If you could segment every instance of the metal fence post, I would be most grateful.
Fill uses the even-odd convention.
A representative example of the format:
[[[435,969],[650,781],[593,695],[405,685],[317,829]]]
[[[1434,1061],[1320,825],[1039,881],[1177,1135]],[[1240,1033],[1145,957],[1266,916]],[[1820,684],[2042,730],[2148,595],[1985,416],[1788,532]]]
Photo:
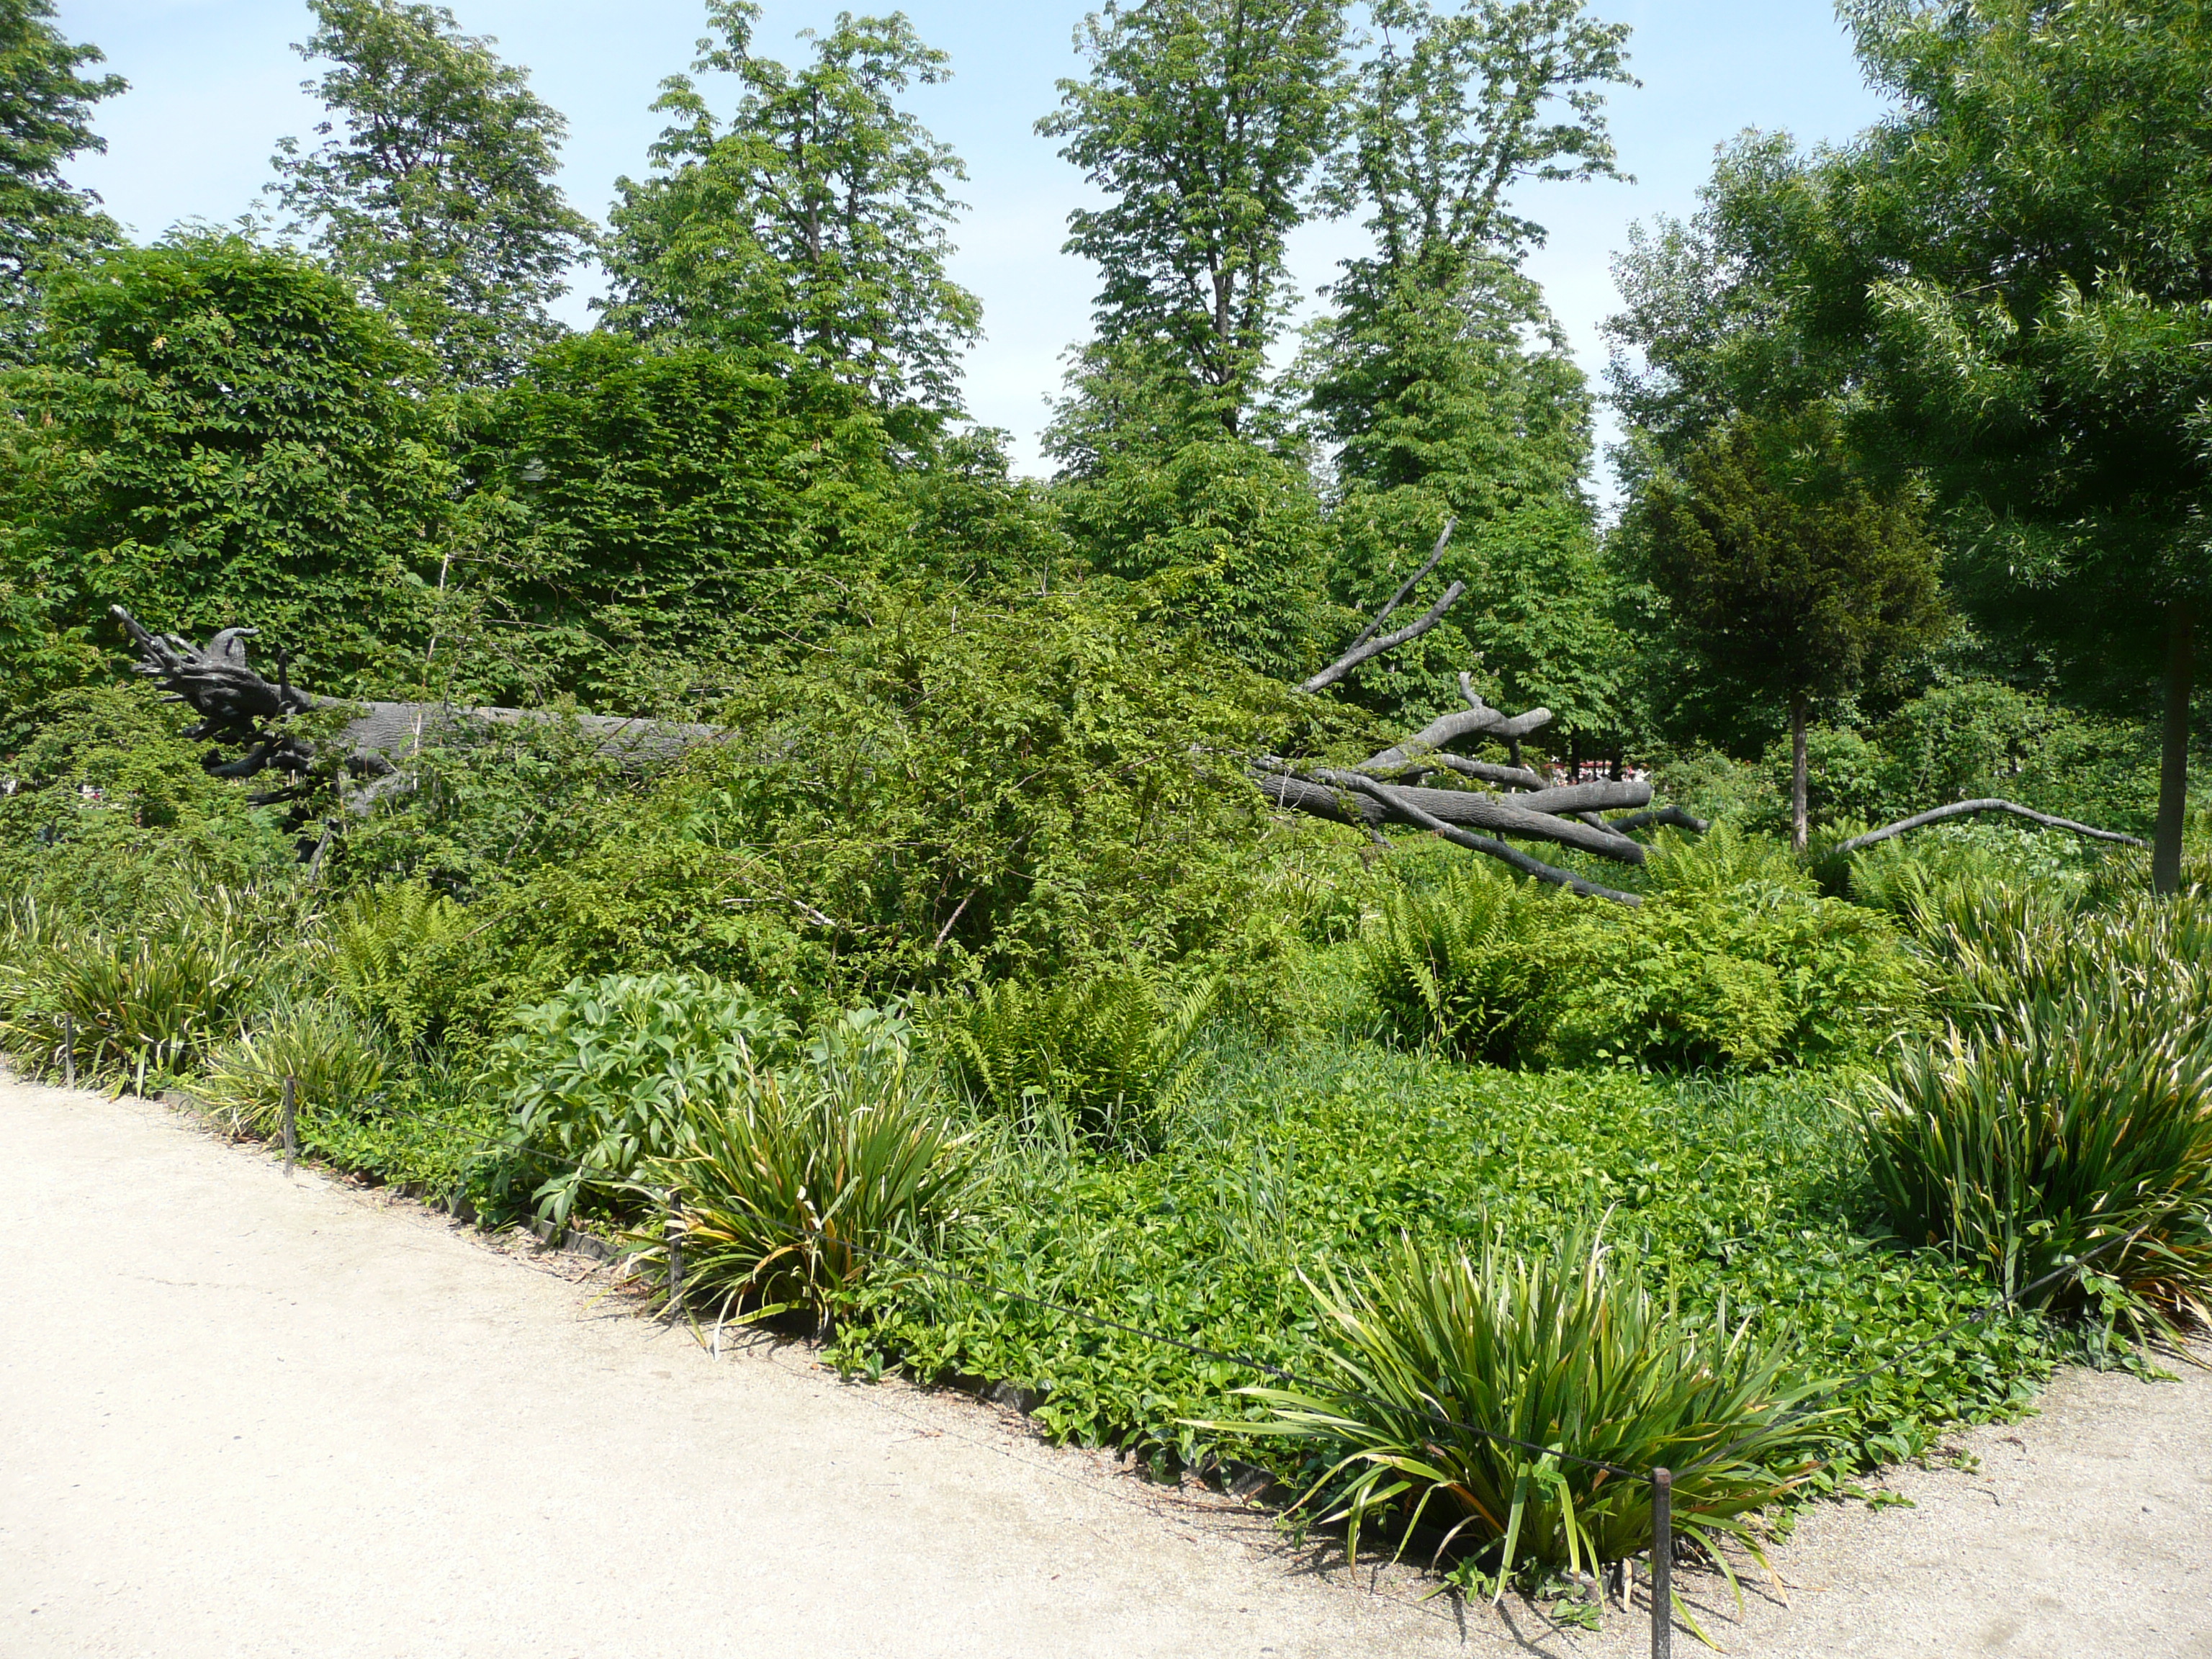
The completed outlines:
[[[76,1085],[76,1073],[74,1048],[74,1018],[72,1013],[65,1013],[63,1052],[64,1080],[65,1088],[74,1089]]]
[[[281,1117],[281,1131],[285,1156],[284,1167],[288,1178],[292,1175],[296,1159],[297,1146],[295,1116],[296,1097],[296,1079],[289,1073],[283,1079]]]
[[[1651,1620],[1650,1652],[1653,1659],[1671,1659],[1672,1473],[1666,1468],[1655,1468],[1652,1472]]]
[[[680,1316],[684,1310],[684,1263],[682,1248],[683,1230],[675,1188],[669,1188],[665,1194],[665,1218],[664,1237],[667,1261],[667,1295],[672,1310]]]

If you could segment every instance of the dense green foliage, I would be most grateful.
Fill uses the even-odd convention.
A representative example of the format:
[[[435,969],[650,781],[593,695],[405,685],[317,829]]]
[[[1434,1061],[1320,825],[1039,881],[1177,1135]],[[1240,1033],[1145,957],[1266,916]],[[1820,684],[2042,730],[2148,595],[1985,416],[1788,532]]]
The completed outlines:
[[[799,1063],[775,1073],[749,1071],[739,1087],[684,1109],[673,1150],[648,1166],[647,1180],[680,1194],[687,1276],[720,1318],[761,1319],[802,1309],[823,1313],[844,1304],[854,1285],[880,1273],[888,1257],[932,1243],[957,1219],[976,1174],[929,1078],[914,1064],[902,1024],[878,1011],[859,1009],[819,1028]]]
[[[791,68],[759,54],[751,0],[712,0],[698,72],[737,83],[727,120],[678,76],[649,175],[619,185],[601,327],[571,337],[545,317],[586,230],[549,183],[562,119],[442,9],[390,0],[317,0],[330,143],[279,161],[306,249],[204,232],[120,248],[58,178],[98,95],[37,0],[0,1],[0,61],[40,120],[0,133],[1,278],[16,283],[0,434],[0,1047],[24,1072],[197,1096],[237,1135],[270,1134],[289,1078],[305,1154],[513,1221],[597,1229],[653,1271],[682,1251],[694,1316],[795,1325],[852,1370],[1018,1387],[1047,1432],[1208,1470],[1256,1456],[1353,1538],[1456,1524],[1462,1589],[1648,1548],[1643,1485],[1595,1480],[1566,1454],[1697,1466],[1677,1492],[1686,1535],[1758,1543],[1760,1512],[2023,1406],[2062,1357],[2142,1364],[2136,1344],[2206,1320],[2212,1241],[2203,890],[2154,899],[2139,854],[2012,823],[1952,823],[1842,856],[1854,831],[1948,801],[1992,796],[2125,830],[2148,828],[2160,787],[2153,735],[2079,672],[2112,594],[2139,579],[2149,609],[2195,593],[2196,383],[2194,37],[2109,4],[1851,7],[1867,60],[1904,101],[1859,145],[1809,158],[1757,136],[1726,153],[1698,218],[1643,237],[1623,267],[1624,514],[1601,525],[1589,488],[1594,400],[1522,257],[1542,239],[1514,188],[1615,173],[1602,96],[1628,78],[1624,32],[1572,0],[1375,0],[1369,40],[1335,0],[1179,0],[1101,12],[1047,129],[1102,194],[1070,222],[1102,285],[1048,445],[1060,477],[1014,479],[1004,435],[962,427],[957,358],[981,318],[948,276],[958,164],[906,104],[948,68],[902,18],[839,17]],[[1550,724],[1434,762],[1430,785],[1475,787],[1604,756],[1616,781],[1717,822],[1583,817],[1626,860],[1547,848],[1632,904],[1543,888],[1429,836],[1296,817],[1254,787],[1279,756],[1351,767],[1463,704],[1462,688]],[[236,739],[127,683],[112,604],[165,633],[259,628],[253,661],[316,692],[422,703],[387,773],[343,754],[343,706],[297,715],[313,767],[234,781]],[[1368,225],[1297,353],[1285,351],[1292,234],[1316,210]],[[1441,624],[1322,695],[1297,691],[1420,565],[1452,532],[1393,627],[1463,586]],[[1438,1409],[1548,1449],[1507,1451]]]
[[[1615,1064],[1728,1069],[1829,1061],[1869,1052],[1911,1023],[1921,994],[1894,932],[1866,909],[1820,896],[1804,873],[1721,825],[1705,846],[1662,845],[1655,852],[1645,903],[1632,912],[1608,902],[1580,900],[1484,867],[1459,867],[1427,889],[1411,885],[1382,895],[1378,921],[1360,942],[1361,967],[1389,1035],[1492,1064],[1539,1067]]]
[[[960,161],[896,102],[910,83],[931,84],[948,77],[946,55],[921,43],[903,14],[860,18],[842,12],[828,33],[810,39],[814,62],[795,72],[752,49],[761,8],[749,0],[708,0],[708,19],[720,38],[704,40],[694,71],[732,74],[744,90],[738,109],[723,126],[688,76],[669,77],[653,108],[675,118],[652,151],[655,172],[644,181],[620,180],[607,264],[615,287],[606,313],[624,331],[724,349],[787,354],[860,387],[910,436],[957,410],[957,350],[981,332],[980,304],[946,276],[947,224],[957,209],[945,184],[966,176]]]
[[[2212,1029],[2203,964],[2209,923],[2201,889],[2165,905],[2130,904],[2108,915],[2081,915],[2065,893],[1984,880],[1931,882],[1913,896],[1912,912],[1931,944],[1960,1024],[1941,1047],[1903,1054],[1865,1118],[1873,1177],[1891,1223],[1906,1240],[1943,1244],[1978,1262],[2010,1291],[2037,1285],[2036,1303],[2077,1311],[2087,1304],[2131,1324],[2205,1319],[2212,1291]]]
[[[346,282],[301,257],[214,234],[99,255],[50,277],[33,361],[6,377],[8,523],[0,564],[9,609],[9,707],[20,710],[47,689],[106,673],[107,606],[119,603],[169,630],[204,638],[247,618],[293,652],[302,676],[363,696],[410,685],[435,621],[440,556],[457,483],[438,398],[427,395],[429,368],[386,315],[361,305]]]
[[[69,185],[60,169],[76,154],[104,152],[106,145],[89,124],[94,104],[127,90],[123,78],[113,75],[88,79],[79,70],[104,60],[97,47],[69,42],[55,27],[53,0],[6,0],[0,3],[0,336],[10,356],[18,347],[38,264],[75,258],[114,241],[118,229],[98,208],[98,197]]]
[[[1015,980],[986,986],[933,1010],[930,1033],[948,1074],[977,1102],[1036,1133],[1062,1124],[1077,1134],[1138,1153],[1151,1150],[1188,1091],[1194,1073],[1194,1049],[1218,998],[1211,980],[1171,1004],[1142,973],[1124,969],[1066,978],[1056,984],[1029,986]]]

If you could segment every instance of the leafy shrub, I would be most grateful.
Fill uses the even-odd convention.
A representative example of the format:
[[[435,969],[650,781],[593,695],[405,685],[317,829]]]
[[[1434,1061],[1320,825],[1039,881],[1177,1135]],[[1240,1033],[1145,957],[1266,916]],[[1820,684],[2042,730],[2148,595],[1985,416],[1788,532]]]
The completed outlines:
[[[1080,1133],[1096,1139],[1143,1142],[1189,1089],[1196,1037],[1215,1005],[1218,985],[1210,981],[1170,1005],[1150,977],[1133,969],[1067,977],[1044,986],[1007,981],[939,1002],[929,1020],[929,1032],[948,1072],[976,1099],[1012,1119],[1028,1118],[1040,1105],[1065,1115]]]
[[[623,1190],[643,1160],[673,1153],[685,1103],[693,1098],[723,1098],[742,1091],[763,1058],[771,1058],[790,1036],[783,1021],[741,988],[689,975],[656,974],[575,981],[556,996],[516,1016],[518,1030],[495,1048],[492,1062],[492,1085],[512,1103],[514,1176],[533,1173],[540,1181],[531,1196],[543,1215],[563,1224],[585,1195],[622,1209]]]
[[[228,1112],[234,1127],[265,1134],[277,1127],[285,1078],[295,1080],[295,1106],[302,1115],[319,1115],[339,1120],[361,1118],[381,1103],[387,1082],[388,1060],[374,1036],[348,1010],[328,1000],[280,1000],[210,1056],[204,1090],[211,1102]]]
[[[1674,1068],[1741,1068],[1822,1060],[1864,1052],[1917,1017],[1920,988],[1893,927],[1876,913],[1819,896],[1809,876],[1773,841],[1741,836],[1723,823],[1701,842],[1662,834],[1648,858],[1650,895],[1639,908],[1571,901],[1482,866],[1463,866],[1429,890],[1393,892],[1361,943],[1364,973],[1388,1032],[1496,1064],[1549,1066],[1628,1062]]]
[[[1345,1522],[1354,1556],[1364,1527],[1394,1510],[1412,1524],[1442,1509],[1451,1541],[1471,1553],[1494,1545],[1499,1587],[1517,1562],[1586,1571],[1650,1547],[1650,1486],[1572,1460],[1583,1457],[1640,1470],[1661,1464],[1678,1470],[1674,1524],[1724,1565],[1718,1539],[1759,1550],[1746,1516],[1802,1485],[1815,1467],[1802,1449],[1811,1431],[1790,1411],[1814,1388],[1787,1376],[1794,1344],[1781,1334],[1754,1343],[1747,1325],[1690,1325],[1640,1286],[1594,1231],[1569,1228],[1547,1253],[1517,1256],[1493,1238],[1477,1259],[1401,1242],[1349,1289],[1331,1281],[1313,1293],[1324,1322],[1319,1362],[1339,1388],[1251,1388],[1244,1392],[1274,1408],[1273,1434],[1312,1447],[1327,1464],[1298,1502],[1328,1522]],[[1509,1445],[1460,1425],[1486,1427],[1549,1452]]]
[[[237,1024],[258,999],[272,966],[259,945],[228,925],[231,920],[219,908],[211,918],[173,920],[158,931],[140,935],[62,930],[6,968],[0,990],[8,1014],[0,1023],[0,1046],[37,1068],[58,1066],[65,1041],[73,1044],[76,1068],[81,1076],[133,1079],[143,1091],[149,1074],[181,1070]]]
[[[2171,983],[2131,983],[2124,974],[2087,979],[2057,993],[2042,988],[1981,1030],[1900,1055],[1863,1124],[1873,1181],[1893,1229],[1910,1244],[1942,1244],[1979,1264],[2009,1295],[2055,1274],[2035,1304],[2072,1313],[2097,1302],[2134,1324],[2187,1317],[2206,1322],[2212,1291],[2212,1055],[2203,974],[2193,972],[2178,997]],[[2094,1267],[2065,1273],[2096,1250]]]
[[[1570,915],[1566,904],[1487,864],[1463,864],[1426,890],[1403,887],[1385,894],[1380,915],[1358,943],[1363,971],[1387,1033],[1403,1042],[1431,1043],[1469,1059],[1511,1064],[1541,1030],[1543,998],[1551,988],[1559,924]]]
[[[943,1106],[914,1065],[904,1024],[869,1009],[834,1021],[796,1063],[775,1072],[750,1066],[727,1087],[686,1098],[672,1153],[652,1160],[645,1179],[679,1193],[687,1287],[715,1305],[718,1317],[758,1319],[801,1308],[826,1310],[893,1252],[923,1240],[955,1216],[975,1176]]]
[[[1920,988],[1895,931],[1880,915],[1808,892],[1800,884],[1753,881],[1729,890],[1660,891],[1632,915],[1584,918],[1549,1014],[1543,1056],[1555,1065],[1626,1060],[1675,1068],[1755,1066],[1842,1059],[1870,1049],[1917,1018]]]

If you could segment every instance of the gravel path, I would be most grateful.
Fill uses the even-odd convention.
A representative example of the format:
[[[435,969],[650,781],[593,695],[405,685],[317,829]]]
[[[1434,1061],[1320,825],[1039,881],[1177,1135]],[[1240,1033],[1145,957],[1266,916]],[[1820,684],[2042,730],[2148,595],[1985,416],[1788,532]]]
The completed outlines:
[[[845,1387],[789,1346],[710,1357],[686,1335],[641,1320],[587,1263],[511,1249],[425,1212],[220,1143],[163,1108],[0,1082],[0,1165],[13,1176],[12,1282],[0,1340],[0,1655],[210,1659],[276,1655],[641,1659],[803,1652],[813,1659],[1063,1655],[1623,1655],[1641,1651],[1640,1621],[1614,1613],[1601,1638],[1552,1630],[1528,1607],[1459,1613],[1403,1576],[1382,1581],[1285,1550],[1264,1521],[1211,1496],[1148,1486],[1102,1455],[1041,1447],[1007,1414],[896,1385]],[[2212,1385],[2198,1375],[2154,1388],[2112,1376],[2063,1378],[2042,1418],[1961,1438],[1982,1453],[1980,1473],[1905,1472],[1917,1509],[1817,1510],[1778,1559],[1793,1596],[1709,1626],[1727,1650],[1762,1655],[2212,1656]]]

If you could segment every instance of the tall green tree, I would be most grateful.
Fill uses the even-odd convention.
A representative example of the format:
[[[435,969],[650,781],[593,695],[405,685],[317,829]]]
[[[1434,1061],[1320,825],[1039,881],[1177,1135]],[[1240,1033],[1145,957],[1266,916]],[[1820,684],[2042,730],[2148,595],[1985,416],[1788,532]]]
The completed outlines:
[[[1362,681],[1355,695],[1403,714],[1454,696],[1453,675],[1479,660],[1499,696],[1552,707],[1569,738],[1614,732],[1620,644],[1606,620],[1606,579],[1583,485],[1591,450],[1592,407],[1587,384],[1522,256],[1545,235],[1515,201],[1520,185],[1617,175],[1617,160],[1605,117],[1606,88],[1626,82],[1626,27],[1591,19],[1582,0],[1468,0],[1454,10],[1419,0],[1382,0],[1369,9],[1376,39],[1356,66],[1318,201],[1327,213],[1363,220],[1371,246],[1341,266],[1328,313],[1310,327],[1298,367],[1310,416],[1330,448],[1337,494],[1332,587],[1341,603],[1363,608],[1395,588],[1448,515],[1461,526],[1432,583],[1466,582],[1470,592],[1444,627]]]
[[[258,626],[264,649],[290,648],[307,681],[370,696],[418,690],[458,483],[435,366],[343,281],[303,256],[227,235],[194,234],[146,248],[119,248],[54,272],[46,290],[33,362],[8,374],[0,568],[13,699],[100,674],[119,636],[105,613],[119,602],[149,626],[203,639],[225,626]]]
[[[604,712],[647,711],[677,706],[702,680],[726,684],[732,660],[753,661],[780,641],[809,635],[836,611],[845,585],[879,567],[905,521],[884,433],[854,389],[817,371],[795,372],[758,356],[597,332],[550,346],[490,406],[469,465],[475,501],[490,527],[469,585],[487,595],[493,623],[478,653],[501,678],[495,693],[533,700],[565,690]]]
[[[72,43],[54,26],[52,0],[0,0],[0,343],[19,337],[31,300],[33,266],[50,255],[66,256],[110,245],[118,238],[116,226],[99,208],[96,194],[70,185],[60,169],[76,155],[104,152],[106,144],[90,126],[93,105],[126,90],[128,82],[113,74],[89,79],[79,71],[105,60],[96,46]]]
[[[332,66],[307,86],[331,113],[316,130],[325,142],[310,151],[285,138],[274,158],[276,199],[296,216],[329,264],[359,283],[465,385],[508,380],[524,358],[562,331],[547,307],[568,291],[569,270],[595,243],[591,222],[568,205],[554,179],[567,121],[532,92],[526,70],[501,61],[489,38],[465,35],[447,8],[399,0],[309,0],[317,27],[299,53]]]
[[[1984,626],[2033,638],[2061,660],[2077,688],[2136,696],[2164,659],[2165,744],[2153,870],[2161,891],[2179,883],[2195,635],[2212,599],[2207,507],[2212,505],[2212,129],[2203,103],[2212,76],[2212,32],[2197,0],[1978,0],[1940,6],[1856,0],[1845,9],[1869,74],[1900,102],[1899,112],[1815,171],[1830,235],[1810,244],[1803,264],[1818,301],[1814,326],[1847,340],[1869,342],[1882,422],[1904,463],[1926,468],[1953,506],[1959,580]]]
[[[1512,258],[1545,240],[1544,227],[1515,211],[1512,191],[1525,181],[1564,182],[1620,176],[1605,110],[1607,85],[1637,85],[1626,69],[1629,27],[1589,17],[1586,0],[1464,0],[1459,11],[1439,13],[1429,0],[1376,0],[1370,10],[1380,47],[1360,65],[1348,104],[1346,139],[1332,158],[1324,203],[1335,214],[1364,213],[1376,251],[1349,267],[1355,275],[1400,273],[1426,267],[1435,275],[1481,256]]]
[[[655,169],[645,180],[621,179],[607,260],[612,295],[605,306],[611,327],[713,348],[785,350],[865,389],[880,408],[934,418],[958,412],[958,355],[981,331],[981,302],[949,278],[950,227],[962,208],[947,186],[966,176],[959,159],[898,103],[909,88],[949,79],[946,54],[922,43],[902,13],[878,18],[841,12],[826,35],[807,31],[813,61],[794,70],[751,50],[761,8],[751,0],[708,0],[714,36],[701,40],[694,72],[729,74],[742,89],[738,107],[725,126],[690,76],[670,77],[653,108],[675,118],[651,153]]]
[[[1786,706],[1792,743],[1791,797],[1793,843],[1802,850],[1808,838],[1806,727],[1815,703],[1847,695],[1895,663],[1934,642],[1948,625],[1937,577],[1937,554],[1922,528],[1922,504],[1911,487],[1884,489],[1861,475],[1829,408],[1817,405],[1785,422],[1738,417],[1716,428],[1690,449],[1680,469],[1655,472],[1634,505],[1629,544],[1639,550],[1644,574],[1664,599],[1669,623],[1689,656],[1742,695],[1771,696]]]
[[[1263,393],[1267,356],[1293,296],[1285,263],[1286,238],[1305,216],[1308,185],[1332,142],[1346,33],[1341,0],[1150,0],[1127,8],[1111,3],[1085,20],[1076,38],[1091,70],[1086,79],[1061,81],[1061,108],[1037,123],[1040,133],[1065,140],[1061,151],[1108,199],[1103,206],[1071,213],[1066,251],[1089,258],[1101,271],[1093,344],[1078,358],[1072,398],[1060,423],[1079,462],[1099,444],[1099,404],[1171,405],[1174,435],[1192,436],[1201,425],[1233,438],[1247,434],[1250,410]]]
[[[1859,449],[1927,480],[1941,506],[1952,584],[1986,639],[2057,677],[2072,696],[2115,710],[2142,708],[2147,689],[2163,679],[2166,734],[2153,872],[2162,890],[2179,883],[2196,635],[2212,592],[2205,508],[2212,473],[2203,410],[2212,404],[2212,281],[2203,252],[2212,216],[2212,130],[2203,115],[2212,48],[2197,0],[1851,0],[1844,8],[1863,64],[1898,110],[1847,147],[1801,156],[1784,140],[1764,137],[1724,155],[1693,234],[1648,245],[1632,313],[1644,336],[1643,424],[1687,433],[1746,398],[1847,393]]]
[[[1522,252],[1543,241],[1544,228],[1515,210],[1516,185],[1618,176],[1617,158],[1604,113],[1606,87],[1626,82],[1626,27],[1590,19],[1582,0],[1471,0],[1458,12],[1439,13],[1425,0],[1382,0],[1371,9],[1380,46],[1360,64],[1346,110],[1346,137],[1332,157],[1322,201],[1336,216],[1362,215],[1373,251],[1346,261],[1330,292],[1334,311],[1315,328],[1307,349],[1312,405],[1338,453],[1340,475],[1387,488],[1440,478],[1455,511],[1480,511],[1500,476],[1527,466],[1496,453],[1500,438],[1528,432],[1535,466],[1556,477],[1563,462],[1579,474],[1587,402],[1535,285],[1516,269]],[[1547,342],[1531,361],[1517,349],[1525,332]]]

